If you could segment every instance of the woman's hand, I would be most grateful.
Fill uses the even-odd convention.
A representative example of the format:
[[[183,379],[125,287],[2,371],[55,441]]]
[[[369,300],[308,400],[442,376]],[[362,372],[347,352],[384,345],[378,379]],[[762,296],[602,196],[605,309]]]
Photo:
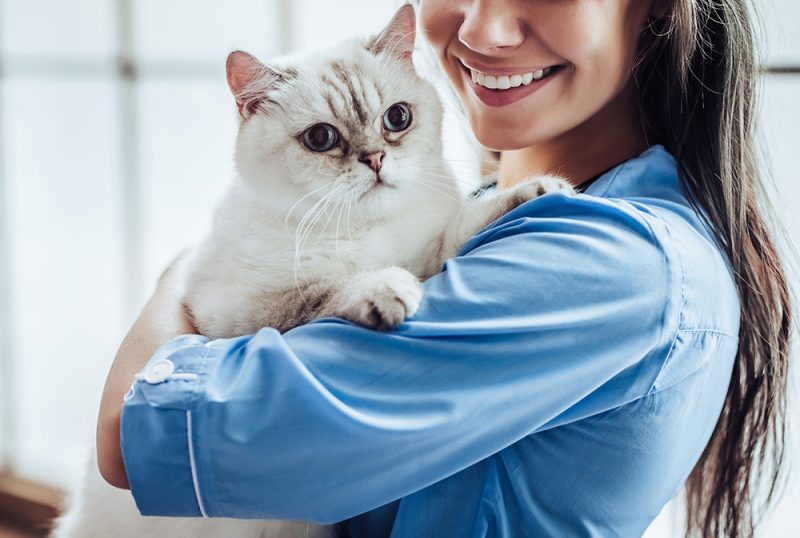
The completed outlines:
[[[180,255],[167,269],[160,278],[155,292],[145,306],[119,348],[108,375],[101,401],[97,427],[97,459],[100,472],[108,483],[119,488],[129,489],[123,462],[120,443],[120,421],[123,398],[132,384],[135,374],[139,372],[159,347],[178,335],[197,332],[183,309],[180,289],[181,273],[177,268],[185,255]]]

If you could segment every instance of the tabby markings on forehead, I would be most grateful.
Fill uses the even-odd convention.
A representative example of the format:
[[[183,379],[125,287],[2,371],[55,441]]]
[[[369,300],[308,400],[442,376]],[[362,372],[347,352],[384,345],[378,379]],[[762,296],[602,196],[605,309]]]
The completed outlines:
[[[358,118],[359,122],[364,126],[367,122],[368,118],[361,99],[356,93],[352,78],[346,67],[339,61],[331,62],[331,69],[336,77],[345,87],[350,96],[350,100],[352,107]]]
[[[333,116],[337,116],[336,107],[331,94],[327,91],[323,93],[327,103],[327,104]],[[324,79],[323,77],[323,81],[324,83]]]
[[[325,94],[327,102],[333,115],[338,118],[343,118],[346,114],[346,109],[348,102],[348,96],[333,80],[324,73],[320,78],[325,87]],[[339,100],[338,104],[333,98],[337,96],[332,94],[338,94]]]
[[[370,103],[367,95],[366,76],[361,75],[360,76],[356,70],[355,75],[358,75],[353,78],[353,87],[357,86],[360,96],[360,101],[362,108],[366,108],[367,110],[364,115],[363,119],[361,119],[361,123],[366,126],[369,120],[368,112],[370,108]]]

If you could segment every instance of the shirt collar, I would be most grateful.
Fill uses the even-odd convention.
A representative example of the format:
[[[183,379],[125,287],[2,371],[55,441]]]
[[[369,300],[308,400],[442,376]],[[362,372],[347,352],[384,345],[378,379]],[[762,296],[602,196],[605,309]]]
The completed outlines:
[[[604,174],[586,189],[585,193],[589,195],[618,198],[633,197],[648,197],[667,198],[684,197],[681,193],[676,160],[662,145],[653,145],[638,156],[621,163]]]

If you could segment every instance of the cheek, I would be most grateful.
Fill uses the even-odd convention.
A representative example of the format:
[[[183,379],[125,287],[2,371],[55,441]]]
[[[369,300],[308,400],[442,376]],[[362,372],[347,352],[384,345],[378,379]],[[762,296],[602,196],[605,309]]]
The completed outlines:
[[[422,0],[419,10],[420,28],[425,39],[435,50],[437,57],[441,60],[445,54],[449,44],[457,41],[457,34],[460,26],[463,21],[463,15],[456,5],[460,2],[437,0]],[[453,80],[453,74],[448,72],[448,76]],[[445,62],[445,68],[449,67]]]
[[[458,13],[454,6],[457,2],[437,0],[423,0],[418,10],[418,14],[420,27],[425,38],[433,45],[438,48],[447,42],[449,36],[455,33],[458,27]]]
[[[547,29],[554,42],[559,42],[559,50],[565,59],[573,64],[575,78],[579,89],[593,90],[597,94],[615,93],[621,90],[629,80],[637,45],[641,18],[640,9],[635,9],[623,2],[615,2],[603,7],[586,8],[577,13],[569,24],[562,24],[559,29],[557,23]]]

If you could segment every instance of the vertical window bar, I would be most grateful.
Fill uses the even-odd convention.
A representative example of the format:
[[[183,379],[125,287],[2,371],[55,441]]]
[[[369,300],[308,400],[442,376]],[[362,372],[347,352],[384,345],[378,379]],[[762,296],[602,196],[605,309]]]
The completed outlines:
[[[6,78],[5,73],[5,51],[0,48],[0,472],[9,470],[14,439],[15,428],[13,410],[14,393],[13,374],[13,355],[10,294],[11,277],[10,272],[10,250],[8,229],[9,221],[5,159],[6,147],[4,143],[4,94]],[[0,17],[4,12],[2,0],[0,0]]]
[[[116,5],[117,53],[117,68],[116,73],[118,88],[119,138],[122,224],[124,249],[125,313],[132,320],[135,316],[143,296],[143,262],[141,193],[139,184],[138,145],[139,126],[138,119],[138,103],[136,97],[136,87],[138,79],[137,66],[134,56],[134,43],[133,0],[117,0]]]
[[[291,51],[294,45],[294,15],[291,3],[291,0],[275,0],[276,6],[278,24],[277,28],[279,33],[278,38],[279,54],[285,54]]]

